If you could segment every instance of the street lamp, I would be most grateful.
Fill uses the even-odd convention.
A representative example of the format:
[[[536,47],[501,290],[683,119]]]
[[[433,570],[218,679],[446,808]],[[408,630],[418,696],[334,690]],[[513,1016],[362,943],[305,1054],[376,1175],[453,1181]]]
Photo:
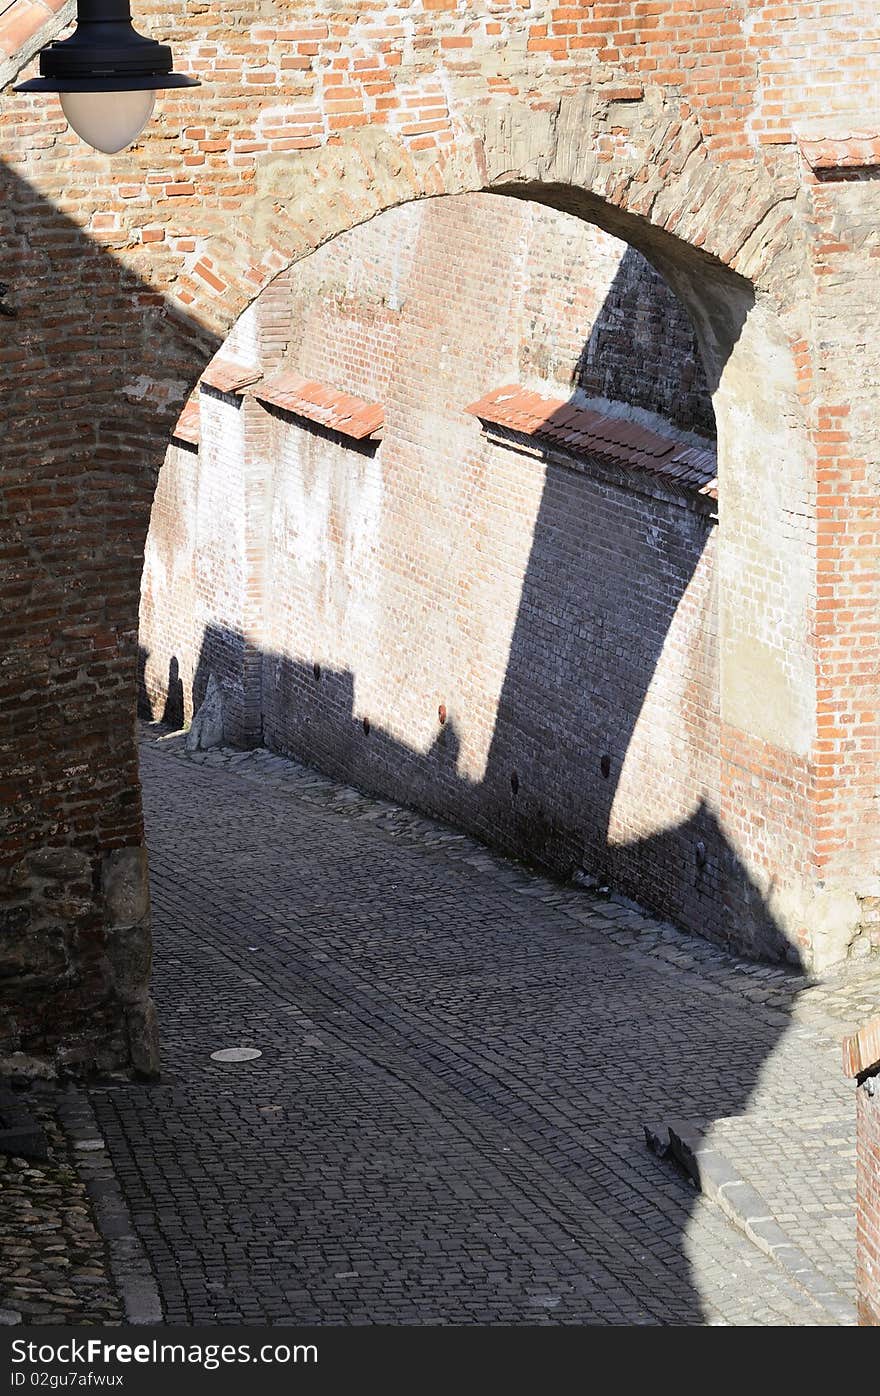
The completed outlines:
[[[173,60],[170,48],[136,32],[132,25],[129,0],[78,0],[76,29],[69,38],[48,44],[40,53],[40,76],[15,87],[16,92],[58,92],[65,117],[72,128],[89,146],[106,153],[116,153],[133,142],[151,119],[157,90],[200,85],[196,79],[172,72]]]

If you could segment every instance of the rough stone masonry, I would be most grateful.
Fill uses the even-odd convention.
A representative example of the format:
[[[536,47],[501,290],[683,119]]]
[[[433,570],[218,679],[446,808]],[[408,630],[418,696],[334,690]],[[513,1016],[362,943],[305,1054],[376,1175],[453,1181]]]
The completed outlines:
[[[4,897],[2,1055],[60,1069],[155,1068],[157,1048],[150,999],[146,867],[134,733],[139,584],[154,488],[172,429],[194,385],[242,314],[282,272],[337,235],[413,199],[490,191],[570,213],[630,244],[664,276],[695,324],[718,431],[718,766],[716,822],[729,856],[722,894],[731,943],[762,945],[768,927],[809,965],[837,960],[875,924],[878,904],[878,449],[877,364],[880,21],[872,0],[671,4],[637,0],[565,6],[432,0],[340,11],[254,0],[174,10],[147,2],[138,9],[141,27],[171,40],[182,67],[203,77],[202,88],[165,96],[161,112],[132,151],[109,159],[80,146],[50,102],[14,95],[8,87],[39,37],[69,18],[34,0],[17,0],[0,15],[4,89],[0,122],[0,280],[3,284],[3,533],[2,773]]]

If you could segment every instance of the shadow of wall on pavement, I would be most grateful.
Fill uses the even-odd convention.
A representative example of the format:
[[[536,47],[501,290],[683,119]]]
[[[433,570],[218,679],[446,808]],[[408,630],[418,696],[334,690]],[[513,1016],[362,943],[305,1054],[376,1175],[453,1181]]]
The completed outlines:
[[[442,1004],[445,1026],[467,1050],[443,1067],[443,1090],[481,1103],[515,1138],[578,1189],[585,1232],[595,1223],[612,1253],[652,1244],[652,1229],[666,1230],[668,1276],[691,1295],[681,1322],[702,1323],[705,1313],[700,1286],[690,1271],[684,1234],[689,1222],[670,1223],[669,1188],[676,1194],[672,1214],[688,1218],[694,1193],[670,1179],[671,1165],[647,1156],[641,1125],[681,1117],[694,1121],[696,1137],[705,1137],[714,1120],[742,1114],[785,1029],[778,1014],[744,1023],[753,1010],[738,999],[718,1014],[699,1008],[700,985],[683,975],[679,1012],[669,1012],[669,981],[681,973],[667,964],[657,964],[667,983],[656,1002],[627,992],[627,954],[607,946],[620,960],[610,998],[606,980],[597,998],[588,966],[570,970],[579,988],[560,1005],[534,954],[524,960],[521,924],[506,948],[495,933],[484,972],[475,968],[483,929],[479,904],[474,908],[468,966],[450,982],[448,961],[441,981],[409,972],[402,987],[392,981],[396,960],[412,968],[419,946],[411,944],[412,906],[389,889],[377,934],[374,902],[352,965],[333,964],[331,999],[324,983],[323,918],[313,927],[291,900],[300,965],[310,965],[309,945],[322,952],[302,980],[299,1000],[318,1016],[329,1007],[359,1022],[371,981],[391,989],[396,1013],[378,1015],[384,1035],[379,1055],[393,1061],[395,1077],[421,1083],[436,1066],[430,1031],[425,1025]],[[457,824],[478,824],[480,789],[455,771],[460,739],[453,719],[446,719],[427,752],[412,751],[356,714],[355,675],[267,653],[264,662],[282,667],[293,692],[314,694],[302,721],[311,760],[321,771],[389,798],[387,771],[402,788],[425,792],[418,808],[428,811],[441,774],[444,804],[453,785],[457,786]],[[740,878],[748,879],[709,808],[704,806],[680,827],[659,831],[632,857],[668,858],[680,843],[701,840],[725,857]],[[220,792],[216,806],[207,800],[192,825],[199,844],[200,876],[228,880],[229,817]],[[615,1170],[624,1170],[624,1186],[657,1171],[657,1197],[645,1197],[639,1216],[608,1210]],[[629,1124],[595,1128],[583,1122],[594,1105],[598,1081],[603,1090],[623,1093],[618,1103]],[[165,928],[160,895],[156,906],[158,946],[178,954],[188,918],[176,914]],[[205,635],[200,666],[202,683],[217,652],[239,640],[217,629]],[[570,1016],[565,1023],[565,1050],[553,1052],[554,1021],[563,1010],[582,1026],[578,1053],[572,1053]],[[236,892],[234,925],[247,920],[247,906],[260,903],[260,888],[245,879]],[[259,820],[260,790],[247,782],[240,795],[251,823]],[[488,1045],[493,1059],[517,1063],[518,1069],[499,1074],[479,1064]],[[292,844],[288,868],[275,870],[282,885],[296,875],[296,848]],[[569,1122],[548,1130],[547,1115],[558,1104]],[[346,914],[347,936],[356,936],[357,900]],[[344,886],[351,849],[340,850],[339,878]],[[649,1265],[643,1283],[648,1288],[666,1283]],[[429,898],[424,910],[442,932],[442,908],[432,909]],[[510,974],[514,998],[507,1002],[499,978]],[[333,877],[332,844],[320,877]],[[157,786],[155,819],[163,819],[163,798]],[[161,970],[158,1003],[161,1018],[163,981],[174,972]],[[602,908],[592,894],[584,894],[584,908]],[[770,911],[763,909],[768,936],[775,929]],[[578,1116],[577,1101],[583,1093],[584,1118]],[[223,917],[223,905],[216,905],[211,918]],[[332,756],[314,743],[332,743]],[[606,1258],[600,1249],[593,1257],[600,1266]],[[375,1010],[365,1018],[375,1027]]]
[[[733,935],[713,934],[713,906],[729,885],[747,900],[759,929],[762,958],[788,959],[789,944],[705,797],[697,800],[685,819],[638,840],[617,845],[608,841],[608,830],[627,737],[633,725],[619,710],[614,742],[597,742],[587,724],[571,729],[585,740],[575,753],[547,751],[551,787],[557,780],[553,760],[563,764],[583,758],[595,767],[593,785],[579,796],[576,815],[565,817],[551,806],[548,794],[532,798],[519,776],[514,742],[518,733],[516,708],[505,710],[504,694],[499,709],[500,719],[483,780],[471,781],[457,769],[461,741],[454,717],[439,721],[427,751],[414,750],[356,711],[356,674],[283,655],[262,653],[263,665],[272,670],[274,702],[297,711],[296,727],[264,730],[267,748],[311,765],[340,781],[466,830],[488,845],[563,882],[587,880],[587,885],[605,886],[641,902],[651,914],[676,923],[676,909],[705,917],[706,937],[725,949],[736,946]],[[193,688],[203,696],[210,676],[222,668],[225,655],[241,653],[242,637],[220,626],[208,626],[203,637]],[[144,691],[139,712],[147,720],[168,723],[164,713],[155,713]],[[635,896],[653,876],[659,883],[656,899]],[[528,704],[527,735],[535,738],[534,703]],[[577,590],[578,578],[560,568],[557,575]],[[515,632],[509,667],[516,665],[520,640]],[[613,762],[603,762],[605,744],[616,750]],[[237,746],[234,721],[225,739]],[[658,597],[658,618],[666,612]]]

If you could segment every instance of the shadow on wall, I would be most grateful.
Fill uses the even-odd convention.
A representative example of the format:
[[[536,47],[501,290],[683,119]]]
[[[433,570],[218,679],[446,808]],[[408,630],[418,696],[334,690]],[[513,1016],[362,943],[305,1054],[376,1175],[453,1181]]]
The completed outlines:
[[[49,200],[0,162],[0,281],[3,285],[0,529],[5,610],[0,703],[0,768],[7,773],[0,837],[0,1055],[21,1051],[53,1060],[63,1070],[112,1069],[130,1062],[147,1071],[155,1047],[148,990],[148,929],[130,924],[145,905],[145,870],[137,754],[131,718],[143,545],[157,477],[178,409],[219,342],[70,220]],[[152,271],[157,265],[146,247],[141,254]]]
[[[658,272],[652,280],[646,280],[644,258],[631,246],[627,246],[591,331],[581,350],[569,386],[596,398],[619,401],[654,412],[659,411],[658,390],[662,396],[662,413],[678,426],[711,439],[716,435],[715,417],[698,344],[685,308]]]
[[[700,1324],[708,1315],[686,1240],[694,1194],[663,1176],[664,1164],[646,1159],[641,1123],[689,1119],[696,1139],[708,1137],[714,1120],[742,1114],[784,1030],[779,1018],[754,1017],[734,998],[722,1012],[706,1009],[697,983],[685,976],[679,988],[670,982],[677,970],[662,966],[655,998],[643,971],[633,988],[625,955],[611,967],[580,949],[569,958],[550,935],[547,960],[518,909],[504,928],[480,892],[445,916],[431,857],[410,863],[414,883],[402,893],[374,891],[363,927],[358,924],[356,889],[341,938],[357,958],[312,954],[328,931],[325,920],[314,924],[307,908],[334,895],[332,854],[313,867],[313,845],[302,866],[274,807],[268,844],[245,850],[245,867],[290,889],[283,945],[293,964],[306,966],[297,997],[317,1023],[344,1008],[347,1037],[377,1063],[392,1062],[396,1084],[414,1081],[426,1096],[440,1057],[445,1118],[473,1108],[520,1153],[524,1150],[564,1186],[576,1189],[577,1203],[561,1200],[569,1241],[587,1247],[589,1283],[629,1293],[646,1313],[675,1311],[677,1323]],[[459,738],[453,718],[441,722],[429,751],[415,753],[355,715],[355,676],[266,654],[264,664],[281,667],[291,691],[314,694],[301,727],[309,742],[323,729],[333,732],[338,756],[319,763],[345,777],[372,771],[374,785],[387,794],[388,776],[422,790],[457,787],[460,811],[480,810],[480,790],[456,774]],[[229,884],[230,808],[221,800],[204,800],[195,827],[203,886]],[[697,839],[718,850],[725,842],[709,809],[701,807],[684,826],[659,833],[633,856],[661,861]],[[181,955],[181,934],[210,940],[226,906],[212,904],[207,922],[196,907],[165,920],[161,895],[156,902],[157,946]],[[161,886],[175,878],[177,834],[148,824],[148,836],[163,853]],[[242,878],[229,902],[233,937],[262,891]],[[354,1237],[363,1223],[358,1189],[344,1184],[338,1210]],[[414,1251],[407,1291],[409,1305],[431,1302],[421,1291],[423,1265]],[[258,822],[261,789],[245,781],[239,795],[248,821]],[[622,1124],[614,1107],[596,1105],[626,1075]],[[218,631],[205,636],[200,674],[204,682],[205,657],[235,638]],[[273,1279],[281,1287],[302,1285],[285,1254]],[[392,993],[396,1012],[376,1015],[376,983]],[[343,1108],[332,1147],[353,1148]],[[307,1209],[300,1236],[304,1251],[319,1240]],[[639,1188],[643,1200],[633,1213],[621,1199],[621,1185]],[[339,881],[347,885],[352,846],[344,834]],[[400,1198],[392,1179],[383,1204],[392,1216]],[[511,810],[528,792],[513,790],[504,768]],[[492,1178],[503,1197],[505,1165],[501,1160]],[[467,1290],[468,1321],[482,1321]],[[162,825],[163,795],[156,789],[156,825]],[[572,1260],[572,1295],[584,1276]],[[479,1232],[482,1221],[468,1215],[469,1234]],[[442,1034],[452,1037],[456,1051],[443,1050]],[[423,904],[427,924],[414,933]],[[478,1193],[488,1210],[495,1194]],[[174,1047],[185,1058],[186,1034]],[[210,978],[196,993],[213,994]],[[694,868],[695,886],[707,870]],[[669,1011],[679,992],[681,1011]],[[374,856],[369,841],[360,856]],[[773,919],[763,912],[769,937]],[[440,1045],[431,1029],[439,1021]]]
[[[281,653],[256,653],[237,630],[210,622],[202,634],[198,656],[180,655],[192,680],[192,708],[199,708],[211,673],[224,690],[226,739],[240,747],[260,744],[300,758],[354,785],[461,825],[484,841],[566,880],[578,872],[612,885],[661,916],[725,947],[782,960],[792,953],[719,826],[720,782],[716,587],[711,577],[716,528],[711,514],[668,499],[652,499],[548,461],[546,475],[497,698],[478,780],[462,773],[478,765],[471,749],[459,763],[460,737],[472,731],[470,706],[485,702],[479,673],[471,691],[443,691],[441,673],[422,732],[433,726],[429,752],[391,737],[357,695],[357,673]],[[142,682],[141,713],[180,725],[183,709],[179,659],[173,655],[167,697],[154,712]],[[241,727],[242,712],[256,716],[253,730]],[[407,693],[407,722],[417,720]],[[435,611],[436,625],[450,622]]]
[[[461,742],[455,719],[440,707],[434,739],[426,752],[415,750],[356,712],[356,675],[276,654],[262,654],[264,683],[270,683],[273,696],[264,713],[265,746],[314,766],[337,779],[461,827],[509,856],[522,859],[555,878],[613,887],[675,923],[689,925],[723,948],[783,961],[792,958],[792,950],[704,797],[683,821],[631,842],[612,843],[608,836],[621,762],[597,750],[604,744],[625,752],[626,731],[632,728],[622,707],[616,708],[614,741],[594,741],[589,689],[572,687],[573,722],[567,747],[555,729],[553,747],[538,727],[545,693],[527,694],[517,668],[521,662],[532,677],[531,649],[517,629],[511,649],[506,690],[530,698],[526,719],[502,694],[488,765],[481,781],[472,781],[458,771]],[[222,655],[242,652],[242,636],[220,626],[208,626],[203,637],[193,687],[201,699]],[[521,775],[523,743],[535,743],[544,756],[542,791],[535,795]],[[142,682],[138,704],[141,717],[178,727],[182,706],[155,712]],[[567,801],[565,770],[580,763],[594,767],[594,779],[580,783],[572,801]],[[224,740],[230,745],[255,745],[253,739],[241,744],[227,705],[224,709]],[[171,658],[169,678],[179,696],[177,656]],[[274,708],[293,718],[285,728],[272,722]],[[551,688],[555,696],[567,675],[554,674]],[[576,587],[578,581],[561,567],[556,574]],[[141,673],[148,654],[141,648]],[[572,750],[575,733],[581,744]]]

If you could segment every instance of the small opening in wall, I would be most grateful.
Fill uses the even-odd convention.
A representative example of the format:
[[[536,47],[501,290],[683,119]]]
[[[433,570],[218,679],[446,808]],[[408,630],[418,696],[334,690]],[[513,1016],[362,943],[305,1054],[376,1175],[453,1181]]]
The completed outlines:
[[[705,843],[700,839],[695,846],[695,863],[698,868],[705,868],[707,861],[707,852]]]
[[[313,675],[315,680],[319,681],[321,677],[321,667],[319,663],[315,662],[313,665]]]
[[[600,762],[600,770],[602,775],[605,779],[609,778],[611,769],[611,761],[610,757],[607,753],[602,755]]]
[[[510,784],[511,790],[514,796],[518,793],[519,787],[519,779],[518,774],[515,769],[510,776]]]
[[[371,730],[371,724],[369,718],[366,716],[363,717],[362,723],[364,734],[368,736]]]
[[[447,709],[445,703],[440,703],[438,709],[438,716],[440,724],[445,725],[447,718]]]

